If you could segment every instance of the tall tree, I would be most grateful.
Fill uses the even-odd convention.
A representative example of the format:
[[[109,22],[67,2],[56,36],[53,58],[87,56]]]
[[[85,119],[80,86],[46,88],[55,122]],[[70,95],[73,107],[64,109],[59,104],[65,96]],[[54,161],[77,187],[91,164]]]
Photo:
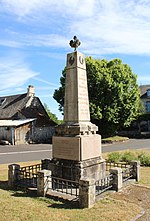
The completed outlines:
[[[110,61],[94,59],[91,57],[87,57],[86,60],[87,77],[88,81],[88,86],[90,106],[91,120],[99,126],[99,130],[101,134],[111,135],[115,131],[124,126],[129,126],[131,122],[135,119],[139,112],[140,102],[140,95],[139,88],[137,82],[137,76],[133,73],[131,69],[127,64],[123,64],[120,59],[115,59]],[[63,111],[64,98],[65,76],[65,68],[60,79],[61,87],[57,90],[55,90],[53,97],[59,104],[59,109]]]
[[[55,114],[52,113],[49,108],[47,104],[45,103],[44,102],[44,107],[50,119],[54,121],[55,123],[60,124],[60,122]]]

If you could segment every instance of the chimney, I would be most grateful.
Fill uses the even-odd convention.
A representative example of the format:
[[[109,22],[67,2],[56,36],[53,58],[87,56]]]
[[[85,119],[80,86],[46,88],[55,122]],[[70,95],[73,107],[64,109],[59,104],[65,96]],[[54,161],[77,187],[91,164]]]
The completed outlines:
[[[34,86],[30,85],[29,85],[27,89],[27,96],[32,97],[30,96],[34,96],[35,92],[34,94]]]

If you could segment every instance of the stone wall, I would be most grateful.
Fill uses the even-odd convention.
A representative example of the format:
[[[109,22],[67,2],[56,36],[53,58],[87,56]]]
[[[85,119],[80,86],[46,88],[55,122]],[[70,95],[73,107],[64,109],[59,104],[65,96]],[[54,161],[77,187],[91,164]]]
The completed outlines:
[[[35,127],[34,130],[32,137],[32,141],[36,143],[51,143],[52,141],[52,137],[55,133],[55,127],[53,126],[49,127]]]

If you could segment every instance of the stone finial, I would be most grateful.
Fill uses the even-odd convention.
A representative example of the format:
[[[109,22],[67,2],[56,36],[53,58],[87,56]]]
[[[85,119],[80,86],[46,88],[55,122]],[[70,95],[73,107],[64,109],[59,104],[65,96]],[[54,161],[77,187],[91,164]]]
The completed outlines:
[[[81,42],[79,40],[76,36],[74,36],[72,41],[71,39],[69,43],[72,48],[74,48],[74,51],[76,51],[77,47],[80,46]]]

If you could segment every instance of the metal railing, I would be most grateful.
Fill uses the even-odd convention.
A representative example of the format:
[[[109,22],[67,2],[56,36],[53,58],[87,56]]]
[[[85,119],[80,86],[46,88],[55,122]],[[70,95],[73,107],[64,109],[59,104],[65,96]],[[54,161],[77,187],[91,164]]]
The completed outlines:
[[[37,176],[38,170],[39,172],[42,168],[42,164],[35,164],[37,165],[32,165],[23,167],[22,166],[18,172],[18,179],[16,181],[16,186],[25,188],[28,189],[26,188],[32,187],[36,188],[37,186]]]
[[[47,178],[46,185],[48,184],[48,189],[53,191],[60,192],[64,194],[68,194],[72,196],[77,196],[75,197],[79,196],[79,183],[75,181],[65,179],[52,176],[48,176]]]
[[[96,196],[97,196],[108,190],[112,188],[113,175],[111,174],[108,175],[101,179],[95,182],[96,190],[96,194],[95,192]]]
[[[133,176],[132,170],[133,172],[133,167],[129,167],[125,169],[122,171],[122,181],[124,182],[132,178]]]
[[[21,171],[30,172],[32,174],[37,174],[38,171],[42,170],[42,164],[35,164],[37,165],[33,165],[22,167],[20,169]]]
[[[133,172],[133,167],[129,165],[131,164],[122,162],[117,163],[111,162],[106,162],[106,171],[110,171],[108,170],[113,167],[118,167],[122,169],[122,181],[124,182],[132,178],[133,177],[132,173],[133,175],[132,170]]]
[[[106,160],[106,171],[110,171],[108,170],[113,167],[118,167],[123,169],[124,168],[128,168],[130,165],[128,163],[120,162],[116,163],[112,162],[107,162]]]
[[[37,186],[37,174],[32,173],[24,171],[22,171],[20,170],[18,174],[19,175],[17,180],[16,183],[17,186],[25,188],[33,187],[36,188]]]

